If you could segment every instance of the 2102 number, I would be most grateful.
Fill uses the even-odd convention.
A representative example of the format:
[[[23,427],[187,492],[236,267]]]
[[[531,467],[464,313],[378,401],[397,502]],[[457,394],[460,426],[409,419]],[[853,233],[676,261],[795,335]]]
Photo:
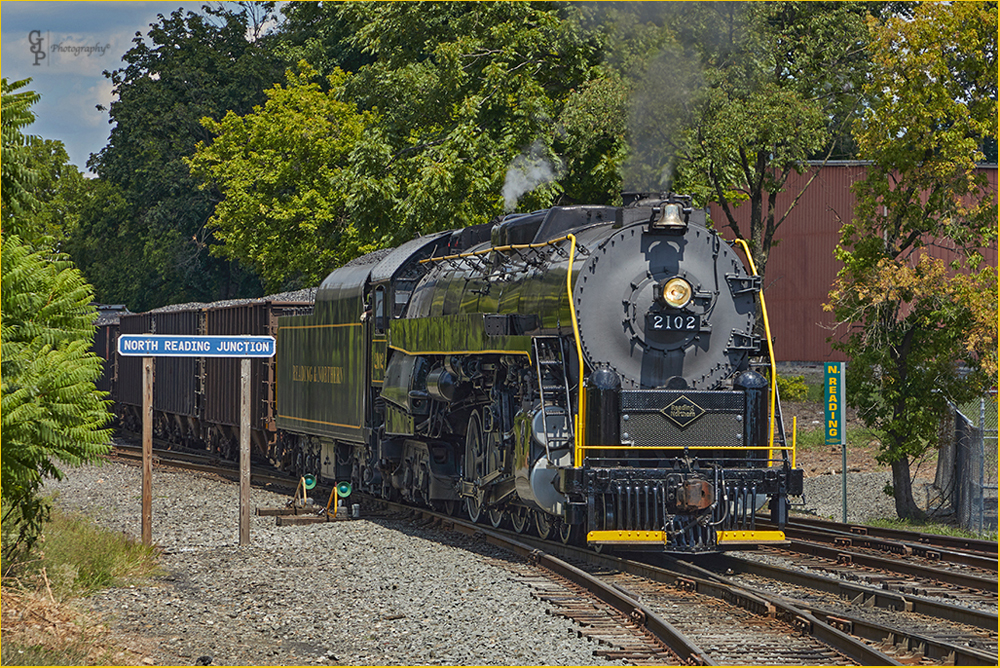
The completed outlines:
[[[651,328],[655,330],[676,331],[695,331],[699,329],[699,317],[695,315],[679,315],[649,314],[648,319],[648,323]]]

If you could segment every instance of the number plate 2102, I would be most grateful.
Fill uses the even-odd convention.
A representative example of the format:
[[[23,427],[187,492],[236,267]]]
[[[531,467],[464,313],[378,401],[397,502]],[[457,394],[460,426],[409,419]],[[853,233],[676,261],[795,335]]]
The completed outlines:
[[[647,329],[667,331],[698,331],[700,328],[700,316],[691,314],[671,314],[649,313],[646,315],[647,323]]]

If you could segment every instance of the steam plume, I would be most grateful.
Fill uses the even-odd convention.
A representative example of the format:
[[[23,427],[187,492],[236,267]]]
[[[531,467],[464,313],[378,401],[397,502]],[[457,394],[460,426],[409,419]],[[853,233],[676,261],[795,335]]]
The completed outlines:
[[[502,192],[505,204],[505,211],[513,211],[520,197],[525,194],[532,191],[541,184],[557,180],[562,174],[562,164],[553,165],[545,155],[545,145],[539,140],[535,140],[528,151],[516,157],[508,167]]]

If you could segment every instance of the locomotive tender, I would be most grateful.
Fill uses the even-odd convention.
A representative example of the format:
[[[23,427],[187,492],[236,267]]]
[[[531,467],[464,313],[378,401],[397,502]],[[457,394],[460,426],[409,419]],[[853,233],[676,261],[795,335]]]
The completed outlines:
[[[728,243],[705,225],[704,212],[692,209],[690,197],[666,195],[636,201],[624,207],[572,206],[507,216],[500,222],[420,237],[389,251],[361,257],[332,272],[319,287],[312,313],[278,318],[274,394],[275,431],[268,455],[299,473],[310,473],[378,495],[455,512],[462,509],[474,520],[588,544],[691,553],[784,540],[782,531],[757,531],[753,514],[765,499],[780,529],[788,515],[788,497],[802,494],[802,471],[793,467],[782,428],[771,352],[759,276],[747,271]],[[752,357],[765,359],[767,376],[750,367]],[[757,313],[764,312],[765,337],[756,334]]]

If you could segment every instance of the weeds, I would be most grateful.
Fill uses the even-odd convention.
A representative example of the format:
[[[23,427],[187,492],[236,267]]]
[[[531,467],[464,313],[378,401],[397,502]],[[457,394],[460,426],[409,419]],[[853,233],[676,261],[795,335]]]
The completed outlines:
[[[4,560],[2,587],[2,630],[4,641],[0,650],[0,665],[135,665],[137,656],[108,644],[106,628],[95,623],[75,607],[74,600],[106,588],[133,583],[159,573],[155,550],[124,535],[99,528],[84,516],[55,509],[44,527],[41,537],[30,552],[19,552]]]

